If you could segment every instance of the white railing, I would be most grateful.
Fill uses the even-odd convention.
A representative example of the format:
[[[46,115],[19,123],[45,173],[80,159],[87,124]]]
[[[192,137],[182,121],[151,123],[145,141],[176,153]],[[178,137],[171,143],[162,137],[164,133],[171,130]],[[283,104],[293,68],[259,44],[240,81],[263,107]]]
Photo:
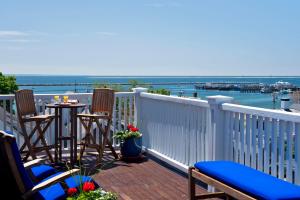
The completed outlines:
[[[163,157],[170,159],[171,163],[176,163],[176,166],[186,170],[187,166],[191,165],[197,161],[203,160],[207,160],[209,156],[208,145],[209,145],[208,136],[208,129],[207,125],[209,113],[209,106],[207,101],[160,95],[145,93],[141,93],[140,105],[141,109],[140,120],[140,126],[143,132],[143,144],[150,152]]]
[[[117,92],[115,94],[114,109],[111,130],[112,134],[113,133],[124,128],[130,123],[134,123],[134,92]],[[13,131],[19,145],[23,143],[23,138],[20,133],[20,128],[16,112],[14,101],[14,95],[0,95],[0,129]],[[78,101],[87,105],[83,109],[78,110],[79,113],[88,113],[91,103],[92,93],[71,93],[73,94],[35,94],[35,99],[37,111],[40,114],[53,114],[53,109],[48,109],[44,106],[48,103],[51,103],[51,101],[55,95],[58,95],[62,99],[64,95],[68,95],[70,99],[78,99]],[[63,134],[69,133],[70,129],[70,117],[67,108],[63,112]],[[54,144],[54,123],[52,123],[50,127],[45,134],[46,139],[49,144]],[[84,136],[85,132],[84,127],[78,122],[78,141]],[[27,125],[28,131],[32,130],[34,124]],[[117,145],[118,141],[113,138],[113,144]],[[32,140],[36,140],[35,136]],[[96,131],[100,131],[97,128]]]
[[[124,92],[116,93],[111,131],[114,132],[126,128],[127,124],[132,123],[138,126],[143,134],[142,143],[146,151],[155,156],[184,171],[197,161],[214,160],[231,160],[251,167],[293,183],[300,184],[300,114],[231,104],[233,98],[221,96],[212,96],[206,101],[196,99],[176,97],[145,93],[146,89],[137,88],[132,92]],[[0,129],[13,130],[19,143],[22,138],[19,133],[19,127],[15,112],[13,95],[0,95]],[[49,95],[35,95],[37,108],[40,113],[50,113],[54,111],[45,109],[45,104],[50,102],[54,94]],[[79,112],[88,112],[91,101],[91,93],[82,93],[80,94],[68,94],[71,98],[75,98],[88,105]],[[48,141],[53,142],[53,127],[51,127],[46,136]],[[79,126],[78,136],[79,140],[84,132],[83,127]],[[65,131],[67,132],[69,121],[66,117],[67,126]],[[113,140],[114,144],[118,146],[118,141]]]
[[[300,182],[300,134],[300,115],[295,113],[290,113],[283,111],[279,111],[252,107],[229,104],[223,104],[222,108],[225,112],[226,119],[225,128],[225,134],[229,137],[231,142],[227,146],[230,150],[232,158],[230,158],[236,162],[238,162],[285,180],[299,184]]]

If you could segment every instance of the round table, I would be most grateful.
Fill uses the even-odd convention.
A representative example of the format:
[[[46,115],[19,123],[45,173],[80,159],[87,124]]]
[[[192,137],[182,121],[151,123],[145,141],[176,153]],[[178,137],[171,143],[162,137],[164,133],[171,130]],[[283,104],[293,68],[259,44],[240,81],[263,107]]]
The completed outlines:
[[[62,161],[62,141],[67,140],[71,141],[70,142],[70,163],[73,167],[74,164],[77,160],[77,108],[81,108],[86,106],[86,104],[78,103],[58,103],[54,104],[46,104],[46,107],[55,109],[55,162],[58,163],[58,160]],[[63,136],[62,133],[62,110],[65,109],[70,109],[71,129],[69,136]]]

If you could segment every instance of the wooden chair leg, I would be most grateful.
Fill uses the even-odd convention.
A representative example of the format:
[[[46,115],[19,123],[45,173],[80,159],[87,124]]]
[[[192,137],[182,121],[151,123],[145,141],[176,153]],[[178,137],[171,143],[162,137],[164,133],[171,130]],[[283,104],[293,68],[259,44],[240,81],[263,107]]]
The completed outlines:
[[[52,156],[50,152],[46,141],[44,136],[47,126],[43,129],[45,130],[42,129],[40,125],[41,125],[41,123],[37,123],[38,128],[38,132],[42,143],[45,148],[45,150],[48,156],[50,161],[53,163],[54,161]]]
[[[24,141],[28,149],[28,151],[30,155],[33,158],[31,159],[35,159],[37,158],[35,152],[34,152],[31,144],[30,139],[27,134],[26,128],[24,124],[25,123],[20,123],[24,138]],[[23,158],[23,161],[27,161],[28,157],[24,157],[26,158]]]
[[[37,129],[37,127],[35,127],[31,132],[28,137],[29,139],[30,141],[36,131]],[[25,142],[20,148],[19,151],[22,152],[26,147],[27,146]]]
[[[111,142],[108,138],[109,134],[111,121],[109,120],[108,119],[107,125],[103,131],[103,129],[100,125],[100,123],[101,122],[97,121],[98,126],[101,131],[103,135],[102,151],[101,154],[103,155],[106,144],[107,144],[112,153],[116,160],[117,158],[118,160],[118,155],[113,147]]]
[[[189,200],[195,200],[195,179],[192,175],[192,170],[195,168],[191,167],[188,170],[188,194]]]
[[[88,143],[89,143],[90,139],[90,130],[92,125],[92,121],[90,120],[89,120],[87,125],[81,117],[80,120],[84,127],[86,131],[86,133],[84,137],[81,142],[80,153],[80,161],[81,161],[85,150]]]

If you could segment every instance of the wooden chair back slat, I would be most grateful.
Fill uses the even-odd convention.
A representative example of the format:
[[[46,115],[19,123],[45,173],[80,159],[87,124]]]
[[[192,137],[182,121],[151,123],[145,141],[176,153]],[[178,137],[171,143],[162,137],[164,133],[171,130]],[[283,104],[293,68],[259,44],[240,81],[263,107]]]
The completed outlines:
[[[25,89],[26,90],[18,90],[15,94],[16,105],[17,107],[19,117],[22,117],[28,115],[36,115],[36,109],[34,99],[33,91]]]
[[[93,94],[92,104],[91,111],[92,113],[103,112],[107,112],[110,117],[112,116],[114,101],[114,90],[105,88],[96,88],[98,89],[94,89]]]

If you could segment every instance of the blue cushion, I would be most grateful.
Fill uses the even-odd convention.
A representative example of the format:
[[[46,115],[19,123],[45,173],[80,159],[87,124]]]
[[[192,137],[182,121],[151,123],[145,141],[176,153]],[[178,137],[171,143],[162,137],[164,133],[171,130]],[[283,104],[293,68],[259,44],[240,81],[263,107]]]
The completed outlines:
[[[86,182],[92,182],[90,181],[94,182],[92,178],[88,176],[85,176],[75,175],[73,176],[72,176],[64,180],[65,183],[67,184],[68,188],[75,188],[73,187],[79,188],[79,186]],[[95,182],[95,186],[97,187],[97,185]]]
[[[13,142],[11,144],[11,148],[16,165],[21,176],[23,182],[25,186],[26,190],[30,190],[34,185],[25,169],[21,158],[17,144],[15,140],[13,140]],[[12,135],[14,134],[10,131],[5,131],[5,133]]]
[[[30,169],[32,173],[34,176],[35,177],[39,180],[46,179],[44,178],[48,177],[56,172],[56,169],[48,165],[46,165],[42,164],[42,165],[35,166]]]
[[[57,183],[39,191],[37,195],[35,195],[35,199],[42,200],[59,200],[66,199],[67,195],[64,190],[60,184],[61,183]]]
[[[293,200],[300,199],[300,187],[264,173],[243,165],[232,162],[226,161],[211,161],[209,162],[199,162],[195,164],[195,168],[199,169],[203,173],[218,180],[251,196],[259,199],[278,200]]]

